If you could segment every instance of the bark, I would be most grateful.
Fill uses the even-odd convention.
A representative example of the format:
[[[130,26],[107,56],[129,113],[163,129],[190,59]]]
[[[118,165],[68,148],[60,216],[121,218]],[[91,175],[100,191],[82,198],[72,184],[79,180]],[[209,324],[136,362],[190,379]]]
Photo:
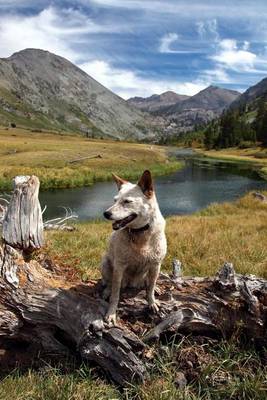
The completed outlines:
[[[45,353],[66,356],[70,353],[99,365],[116,383],[123,385],[131,381],[143,381],[147,372],[146,354],[151,344],[165,336],[180,334],[191,334],[228,338],[236,332],[260,346],[267,345],[267,281],[251,275],[247,276],[236,274],[232,265],[226,262],[215,277],[194,278],[181,276],[181,263],[173,261],[173,275],[161,274],[158,283],[158,298],[161,304],[160,311],[157,315],[149,312],[145,298],[145,291],[128,290],[122,294],[118,312],[119,321],[117,328],[105,325],[104,318],[108,305],[102,298],[102,287],[99,281],[90,281],[86,285],[76,281],[70,282],[53,270],[53,266],[48,269],[44,257],[31,257],[28,253],[40,247],[43,242],[38,196],[39,182],[35,176],[15,180],[15,190],[4,222],[3,237],[3,245],[0,251],[0,339],[2,343],[9,340],[25,342],[38,345]]]
[[[43,243],[43,225],[41,208],[38,199],[39,185],[39,181],[37,177],[19,176],[14,179],[14,193],[12,197],[3,221],[3,237],[4,241],[14,248],[18,248],[24,251],[30,252],[41,247]]]

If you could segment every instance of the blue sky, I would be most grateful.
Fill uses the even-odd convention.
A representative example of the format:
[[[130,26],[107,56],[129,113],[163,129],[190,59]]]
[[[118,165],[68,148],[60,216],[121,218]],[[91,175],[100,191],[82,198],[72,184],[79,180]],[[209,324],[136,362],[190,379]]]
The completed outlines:
[[[38,0],[0,0],[0,57],[7,57],[15,52],[28,47],[45,49],[67,58],[84,70],[98,81],[124,98],[135,96],[148,96],[154,93],[161,93],[167,90],[173,90],[178,93],[192,95],[211,84],[242,91],[267,76],[267,0],[246,1],[234,0],[215,1],[183,0],[77,0],[72,1],[62,0],[56,1]]]

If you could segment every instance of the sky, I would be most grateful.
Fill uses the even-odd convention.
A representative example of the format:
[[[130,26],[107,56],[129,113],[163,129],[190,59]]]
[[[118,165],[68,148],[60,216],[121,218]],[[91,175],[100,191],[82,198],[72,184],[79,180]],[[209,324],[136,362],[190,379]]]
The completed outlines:
[[[0,0],[0,57],[8,57],[14,53],[26,48],[37,48],[47,50],[70,60],[98,81],[125,99],[135,96],[145,97],[171,90],[181,94],[193,95],[210,85],[243,91],[267,76],[267,0],[212,0],[75,0],[71,1],[67,0]]]

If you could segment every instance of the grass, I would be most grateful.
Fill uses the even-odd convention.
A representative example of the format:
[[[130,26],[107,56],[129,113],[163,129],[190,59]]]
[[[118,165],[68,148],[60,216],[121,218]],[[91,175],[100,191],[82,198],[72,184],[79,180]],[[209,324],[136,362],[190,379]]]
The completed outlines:
[[[167,148],[162,146],[116,142],[101,140],[91,140],[78,136],[62,135],[45,132],[33,132],[15,128],[7,130],[0,127],[0,189],[7,190],[11,188],[11,179],[16,175],[26,175],[35,174],[40,178],[42,190],[47,189],[88,186],[98,181],[104,181],[111,178],[111,171],[120,174],[129,179],[136,179],[144,169],[150,168],[154,175],[163,175],[174,171],[180,168],[182,164],[168,157]],[[92,157],[72,163],[69,162],[84,157]]]
[[[84,364],[76,369],[74,365],[59,364],[56,368],[48,365],[38,370],[30,369],[23,373],[17,369],[3,379],[0,386],[0,400],[94,400],[98,399],[105,400],[265,400],[267,389],[267,368],[259,354],[253,349],[247,349],[234,342],[229,342],[213,340],[204,342],[183,337],[178,343],[174,342],[170,347],[154,348],[155,353],[151,373],[147,380],[142,385],[131,385],[127,388],[120,390],[97,376],[96,372]],[[183,372],[187,380],[186,388],[179,388],[177,380],[179,372]]]
[[[205,156],[207,159],[216,160],[233,163],[242,163],[251,164],[254,168],[255,166],[258,173],[263,179],[267,180],[267,152],[265,148],[255,146],[254,148],[238,149],[240,148],[230,148],[218,150],[210,150],[196,149],[197,152]]]
[[[163,270],[170,270],[171,262],[174,257],[182,261],[185,275],[207,275],[214,274],[225,261],[233,262],[237,272],[256,274],[267,278],[267,226],[266,222],[267,214],[267,205],[249,194],[232,203],[213,204],[199,213],[188,216],[175,216],[167,218],[168,254],[163,264]],[[50,255],[67,264],[75,266],[85,281],[88,277],[99,278],[99,266],[101,258],[105,250],[108,238],[111,232],[111,227],[108,222],[100,221],[93,222],[78,224],[78,230],[73,234],[55,231],[50,232],[47,238],[47,250]]]

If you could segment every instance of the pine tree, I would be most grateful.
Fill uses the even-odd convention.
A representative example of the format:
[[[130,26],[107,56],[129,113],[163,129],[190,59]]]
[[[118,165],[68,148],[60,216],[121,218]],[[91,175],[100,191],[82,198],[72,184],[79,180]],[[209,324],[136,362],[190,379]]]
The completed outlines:
[[[257,138],[257,140],[261,141],[264,145],[267,145],[267,105],[264,99],[262,99],[259,104],[259,106],[256,118],[254,123],[254,127],[256,132]]]

